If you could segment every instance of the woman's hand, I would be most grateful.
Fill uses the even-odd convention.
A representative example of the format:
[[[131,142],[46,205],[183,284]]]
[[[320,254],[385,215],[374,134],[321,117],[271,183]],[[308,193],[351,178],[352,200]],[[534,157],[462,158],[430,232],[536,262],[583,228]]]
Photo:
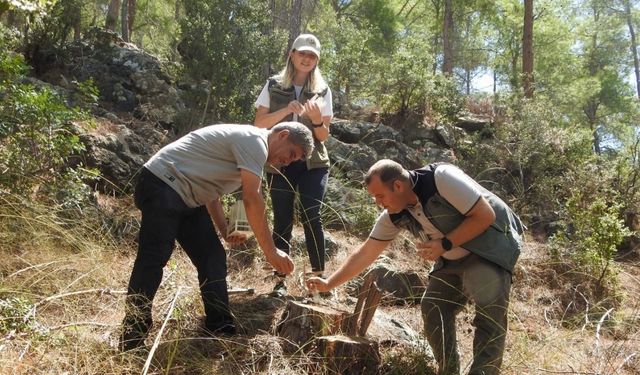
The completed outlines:
[[[295,100],[289,103],[287,107],[289,112],[292,113],[296,114],[300,117],[304,112],[305,108],[299,101]]]
[[[303,113],[311,120],[312,124],[319,125],[323,123],[321,111],[320,99],[313,100],[313,98],[305,103],[303,107]]]

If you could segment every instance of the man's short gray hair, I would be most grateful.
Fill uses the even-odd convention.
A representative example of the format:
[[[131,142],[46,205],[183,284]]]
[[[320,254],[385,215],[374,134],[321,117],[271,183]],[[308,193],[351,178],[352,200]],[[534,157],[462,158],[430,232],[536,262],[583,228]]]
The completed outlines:
[[[392,187],[395,180],[408,181],[410,178],[409,173],[398,163],[389,159],[383,159],[378,161],[370,167],[365,176],[364,181],[367,186],[370,184],[373,177],[378,176],[381,182],[387,186]]]
[[[314,140],[310,129],[306,126],[298,122],[292,121],[290,122],[284,122],[277,124],[270,129],[276,133],[285,130],[289,130],[288,140],[295,145],[300,146],[306,158],[309,158],[314,148]]]

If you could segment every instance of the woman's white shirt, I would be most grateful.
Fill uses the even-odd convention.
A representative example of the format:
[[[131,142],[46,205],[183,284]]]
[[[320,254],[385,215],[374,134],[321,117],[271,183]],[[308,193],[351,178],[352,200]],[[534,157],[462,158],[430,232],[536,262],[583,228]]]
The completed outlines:
[[[322,117],[327,117],[325,116],[333,117],[332,94],[330,88],[327,88],[327,92],[323,97],[323,104],[321,108],[321,113]],[[260,107],[270,108],[269,88],[269,82],[268,80],[260,93],[254,105],[256,109]],[[296,98],[299,98],[300,94],[302,90],[303,86],[294,85],[296,93]],[[298,115],[294,114],[293,121],[298,121],[297,116]]]

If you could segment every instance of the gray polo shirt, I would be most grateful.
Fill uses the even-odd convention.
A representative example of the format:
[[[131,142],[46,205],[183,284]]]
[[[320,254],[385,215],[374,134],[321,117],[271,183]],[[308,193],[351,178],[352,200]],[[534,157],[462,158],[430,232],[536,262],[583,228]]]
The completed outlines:
[[[446,164],[438,167],[435,172],[434,177],[436,186],[439,194],[461,213],[466,214],[482,196],[482,188],[478,183],[455,166]],[[394,239],[399,233],[401,229],[395,226],[391,220],[388,212],[385,209],[379,216],[369,236],[371,238],[383,241],[389,241]],[[439,239],[445,236],[431,222],[424,214],[421,204],[419,203],[414,206],[406,207],[410,214],[421,224],[424,235],[423,239],[417,238],[416,240],[420,242],[426,241],[430,239]],[[442,256],[448,259],[458,259],[468,254],[467,250],[457,246]]]
[[[236,190],[241,186],[240,170],[243,169],[261,177],[268,154],[268,146],[267,139],[269,131],[249,125],[225,124],[207,126],[196,130],[165,146],[152,157],[144,166],[150,171],[174,189],[181,197],[187,206],[195,208]]]

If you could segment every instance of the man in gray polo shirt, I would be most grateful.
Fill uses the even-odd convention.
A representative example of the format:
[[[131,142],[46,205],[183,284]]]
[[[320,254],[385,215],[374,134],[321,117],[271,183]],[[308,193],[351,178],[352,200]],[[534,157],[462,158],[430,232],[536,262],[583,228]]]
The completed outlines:
[[[367,188],[377,204],[384,208],[366,242],[347,259],[338,270],[326,279],[312,278],[306,282],[310,289],[322,292],[338,286],[359,274],[373,262],[402,229],[407,230],[416,238],[417,256],[435,262],[422,303],[424,330],[439,366],[439,374],[458,374],[460,365],[456,342],[455,317],[471,299],[475,304],[474,324],[476,328],[473,348],[474,359],[469,374],[499,374],[507,329],[507,314],[512,272],[521,248],[523,227],[519,219],[505,203],[455,166],[448,164],[432,164],[424,168],[408,171],[392,160],[381,160],[372,166],[365,177]]]
[[[287,254],[275,246],[267,223],[265,205],[260,189],[264,164],[280,167],[310,155],[313,149],[313,138],[309,129],[298,122],[284,122],[268,130],[248,125],[221,124],[209,126],[194,131],[159,150],[143,167],[134,194],[134,200],[142,215],[138,251],[129,283],[120,345],[122,350],[129,350],[142,346],[152,324],[152,302],[162,279],[163,269],[170,257],[176,239],[196,267],[206,316],[205,328],[213,334],[232,334],[236,331],[234,321],[229,310],[226,277],[226,254],[215,228],[226,242],[233,243],[243,239],[227,236],[227,228],[220,197],[242,187],[243,201],[249,223],[267,261],[280,273],[287,274],[293,271],[293,263]]]

